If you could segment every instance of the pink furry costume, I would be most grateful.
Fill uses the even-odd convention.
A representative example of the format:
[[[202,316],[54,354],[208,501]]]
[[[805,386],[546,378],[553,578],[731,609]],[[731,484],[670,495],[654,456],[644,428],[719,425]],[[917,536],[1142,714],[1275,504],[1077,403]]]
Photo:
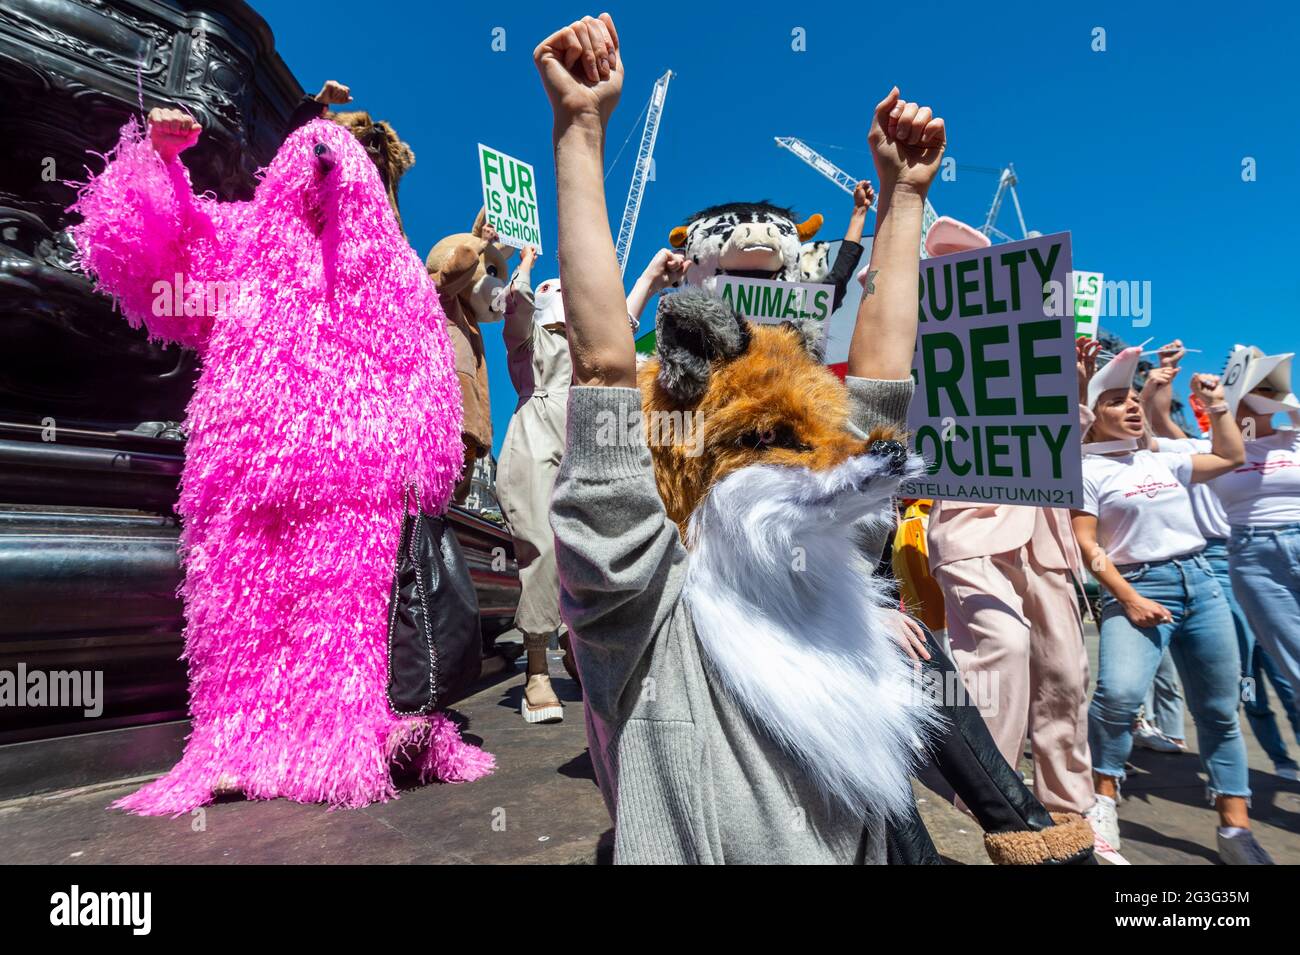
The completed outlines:
[[[73,230],[84,269],[116,299],[132,326],[145,325],[151,337],[194,348],[203,368],[187,412],[188,449],[177,510],[184,520],[182,547],[192,730],[183,758],[169,774],[114,804],[140,814],[177,814],[209,802],[217,789],[353,808],[396,796],[390,766],[398,755],[411,755],[425,780],[470,781],[491,771],[494,758],[462,740],[447,716],[398,717],[387,702],[386,614],[407,482],[416,481],[425,512],[442,513],[461,467],[461,403],[443,312],[431,280],[396,224],[376,167],[350,132],[335,123],[316,119],[290,135],[263,174],[252,201],[227,203],[194,194],[184,165],[160,158],[134,120],[125,129],[103,172],[84,186],[74,208],[85,220]],[[174,315],[172,287],[179,282],[189,307]]]

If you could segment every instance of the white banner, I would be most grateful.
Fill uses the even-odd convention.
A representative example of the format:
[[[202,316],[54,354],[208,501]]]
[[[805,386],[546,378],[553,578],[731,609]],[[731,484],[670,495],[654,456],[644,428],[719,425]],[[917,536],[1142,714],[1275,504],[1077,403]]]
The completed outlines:
[[[1094,339],[1097,335],[1104,287],[1103,273],[1073,271],[1072,275],[1073,285],[1073,313],[1075,320],[1075,337]]]
[[[731,304],[742,317],[758,323],[773,324],[804,319],[813,319],[824,323],[831,315],[834,291],[832,286],[824,284],[785,282],[720,274],[704,280],[702,287]]]
[[[908,425],[912,447],[931,465],[927,474],[902,484],[902,496],[1068,508],[1082,505],[1074,319],[1060,303],[1072,292],[1070,235],[1063,233],[921,261],[920,323],[912,373],[918,385],[910,409]]]
[[[478,146],[486,219],[497,231],[503,244],[522,249],[532,244],[541,255],[542,248],[536,191],[536,180],[532,166],[480,143]]]

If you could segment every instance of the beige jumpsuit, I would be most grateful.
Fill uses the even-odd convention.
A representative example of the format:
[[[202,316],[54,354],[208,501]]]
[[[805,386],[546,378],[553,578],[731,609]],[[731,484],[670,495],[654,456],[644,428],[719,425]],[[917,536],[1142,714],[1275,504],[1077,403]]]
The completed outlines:
[[[566,334],[549,331],[533,322],[532,291],[522,284],[515,309],[506,318],[503,331],[510,377],[520,398],[509,424],[498,464],[497,493],[508,528],[514,538],[522,589],[514,625],[523,633],[550,634],[560,626],[558,577],[554,549],[554,538],[549,520],[550,498],[565,445],[565,421],[572,371]]]

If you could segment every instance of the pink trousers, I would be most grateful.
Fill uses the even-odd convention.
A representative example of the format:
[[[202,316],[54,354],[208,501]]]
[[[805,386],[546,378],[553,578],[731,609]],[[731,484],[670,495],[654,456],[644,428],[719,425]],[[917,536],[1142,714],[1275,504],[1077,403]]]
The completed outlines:
[[[934,571],[944,595],[948,634],[954,659],[973,702],[978,706],[1000,751],[1011,766],[1018,767],[1026,731],[1031,741],[1034,763],[1034,794],[1049,811],[1086,812],[1094,802],[1087,734],[1087,690],[1089,671],[1074,587],[1069,571],[1044,568],[1034,560],[1031,543],[1012,552],[947,562]]]

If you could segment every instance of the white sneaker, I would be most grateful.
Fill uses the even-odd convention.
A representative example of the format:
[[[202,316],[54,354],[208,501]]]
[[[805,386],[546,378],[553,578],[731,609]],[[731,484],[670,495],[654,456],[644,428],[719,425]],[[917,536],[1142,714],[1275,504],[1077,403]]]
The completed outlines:
[[[1274,862],[1248,829],[1229,829],[1227,835],[1221,826],[1216,834],[1219,856],[1224,865],[1274,865]]]
[[[1169,753],[1179,753],[1186,752],[1184,748],[1142,717],[1136,721],[1134,728],[1134,745],[1156,752]]]
[[[1293,767],[1274,768],[1274,775],[1287,780],[1300,782],[1300,769]]]
[[[1121,844],[1115,799],[1097,794],[1094,804],[1085,815],[1094,832],[1096,845],[1105,844],[1104,851],[1119,851]]]

